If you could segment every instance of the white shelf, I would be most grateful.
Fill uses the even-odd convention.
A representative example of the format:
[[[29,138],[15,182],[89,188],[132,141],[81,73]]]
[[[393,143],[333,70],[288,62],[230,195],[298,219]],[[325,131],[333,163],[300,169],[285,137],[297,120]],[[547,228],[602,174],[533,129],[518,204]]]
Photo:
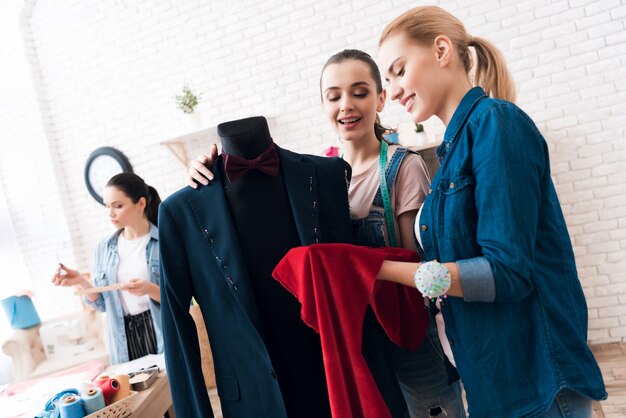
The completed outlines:
[[[185,170],[187,170],[189,160],[186,154],[184,146],[187,143],[197,140],[206,140],[206,145],[207,149],[212,143],[219,144],[219,138],[217,132],[217,124],[206,128],[202,128],[195,131],[189,132],[161,141],[160,144],[166,147],[179,161],[183,165]],[[273,126],[274,122],[274,117],[265,116],[265,117],[271,130]]]
[[[428,149],[437,148],[441,143],[441,141],[438,141],[434,142],[430,142],[425,144],[415,145],[409,146],[410,149],[414,151],[422,151]]]
[[[183,166],[185,170],[188,168],[188,158],[184,147],[185,143],[201,139],[208,139],[207,144],[210,142],[217,142],[217,126],[211,126],[213,127],[206,128],[176,136],[160,142],[160,144],[166,147],[178,160]]]
[[[166,140],[160,142],[161,145],[176,143],[186,143],[204,137],[213,138],[217,139],[217,126],[211,126],[213,127],[206,128],[176,136]]]

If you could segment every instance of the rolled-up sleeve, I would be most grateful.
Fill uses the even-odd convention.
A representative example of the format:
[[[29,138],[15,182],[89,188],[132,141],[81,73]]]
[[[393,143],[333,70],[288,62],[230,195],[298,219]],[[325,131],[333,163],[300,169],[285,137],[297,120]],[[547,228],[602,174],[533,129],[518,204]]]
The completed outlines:
[[[494,302],[496,290],[494,276],[489,262],[483,257],[475,257],[477,258],[466,259],[457,261],[457,265],[459,270],[459,276],[463,292],[463,297],[466,302]]]

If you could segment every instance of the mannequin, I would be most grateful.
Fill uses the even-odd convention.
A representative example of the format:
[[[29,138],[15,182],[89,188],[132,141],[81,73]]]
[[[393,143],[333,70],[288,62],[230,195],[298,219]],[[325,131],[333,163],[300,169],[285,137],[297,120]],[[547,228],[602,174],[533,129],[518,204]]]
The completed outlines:
[[[300,306],[297,300],[272,277],[272,270],[290,249],[301,245],[293,213],[281,171],[274,177],[253,169],[232,184],[225,175],[223,163],[220,167],[224,176],[224,189],[247,269],[260,316],[262,329],[259,330],[268,350],[276,372],[288,415],[292,417],[330,417],[330,409],[322,359],[319,335],[300,320]],[[266,120],[261,116],[217,125],[223,153],[250,160],[255,159],[273,143]]]

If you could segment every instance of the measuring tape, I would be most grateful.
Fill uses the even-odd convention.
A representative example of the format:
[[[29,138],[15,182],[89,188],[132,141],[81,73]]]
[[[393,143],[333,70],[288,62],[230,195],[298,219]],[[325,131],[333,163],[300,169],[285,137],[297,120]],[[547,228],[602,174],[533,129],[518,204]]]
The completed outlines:
[[[382,201],[385,214],[385,219],[387,226],[389,244],[393,247],[397,247],[394,222],[389,191],[387,185],[386,172],[387,158],[388,144],[383,140],[381,143],[379,163],[380,175],[380,188]]]

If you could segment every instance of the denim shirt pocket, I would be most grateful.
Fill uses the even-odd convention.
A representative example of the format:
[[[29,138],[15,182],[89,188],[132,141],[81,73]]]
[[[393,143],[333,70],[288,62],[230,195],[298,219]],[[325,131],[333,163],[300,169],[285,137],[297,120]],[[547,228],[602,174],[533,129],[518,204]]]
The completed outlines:
[[[439,183],[438,188],[441,194],[441,198],[439,214],[439,235],[449,239],[459,239],[474,235],[476,232],[476,213],[475,198],[474,194],[475,190],[475,180],[473,176],[465,173],[456,173],[456,174],[442,178]]]
[[[158,259],[156,260],[151,260],[149,264],[149,267],[150,281],[160,286],[160,263]]]

